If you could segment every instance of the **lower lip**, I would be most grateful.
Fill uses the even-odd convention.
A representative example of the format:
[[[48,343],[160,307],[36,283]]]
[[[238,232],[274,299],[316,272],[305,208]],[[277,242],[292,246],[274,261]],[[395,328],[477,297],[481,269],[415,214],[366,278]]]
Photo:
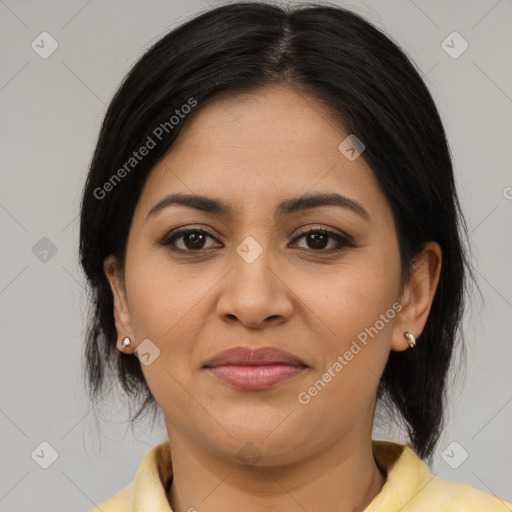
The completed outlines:
[[[273,365],[261,365],[257,366],[241,365],[225,365],[209,368],[208,369],[216,378],[226,383],[245,390],[260,390],[269,388],[275,386],[296,376],[303,372],[306,368],[302,366],[296,366],[281,364]]]

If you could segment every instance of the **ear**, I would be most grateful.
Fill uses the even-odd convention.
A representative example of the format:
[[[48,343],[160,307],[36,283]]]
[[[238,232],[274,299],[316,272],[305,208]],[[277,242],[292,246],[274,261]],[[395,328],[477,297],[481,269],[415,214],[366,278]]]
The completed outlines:
[[[439,279],[442,261],[442,251],[438,243],[430,241],[426,243],[419,255],[415,258],[409,282],[405,285],[399,302],[403,306],[396,318],[391,345],[391,350],[402,351],[409,348],[409,344],[404,332],[411,332],[415,338],[419,337],[423,330],[429,314]]]
[[[122,352],[130,354],[135,350],[134,336],[130,316],[126,295],[123,271],[116,257],[110,255],[104,261],[103,267],[111,288],[113,294],[114,304],[114,318],[118,337],[117,344],[118,349]],[[132,341],[131,345],[127,347],[122,347],[122,340],[126,337],[130,337]]]

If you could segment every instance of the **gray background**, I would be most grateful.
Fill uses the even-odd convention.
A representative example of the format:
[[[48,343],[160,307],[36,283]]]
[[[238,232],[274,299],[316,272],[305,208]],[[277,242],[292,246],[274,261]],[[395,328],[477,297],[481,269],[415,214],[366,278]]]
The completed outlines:
[[[0,510],[13,512],[36,509],[46,511],[88,510],[114,494],[133,479],[141,460],[151,447],[167,438],[162,420],[154,430],[143,424],[133,430],[128,427],[126,405],[113,394],[110,407],[92,411],[82,384],[82,342],[87,308],[83,277],[77,264],[78,212],[80,193],[105,109],[117,85],[146,47],[189,17],[220,1],[168,1],[0,0],[0,113],[2,121],[0,161],[0,225],[1,231],[0,304],[2,344],[0,402]],[[483,294],[483,304],[476,300],[464,320],[469,349],[467,376],[452,389],[448,423],[431,469],[442,478],[461,481],[512,501],[512,389],[510,376],[512,316],[512,176],[511,172],[512,110],[511,32],[512,8],[511,1],[377,0],[345,4],[389,33],[422,69],[445,123],[454,158],[456,177],[473,244],[478,281]],[[45,60],[30,45],[45,30],[58,42],[58,49]],[[453,59],[441,44],[455,30],[470,44],[465,53]],[[44,470],[34,460],[50,462],[51,450],[38,447],[45,440],[58,452],[58,459]],[[400,434],[377,428],[374,436],[400,441]],[[461,41],[447,39],[453,51],[460,49]]]

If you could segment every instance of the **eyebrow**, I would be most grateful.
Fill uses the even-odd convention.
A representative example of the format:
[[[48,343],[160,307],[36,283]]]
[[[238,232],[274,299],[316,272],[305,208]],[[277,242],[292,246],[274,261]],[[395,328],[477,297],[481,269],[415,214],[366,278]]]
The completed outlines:
[[[369,214],[363,207],[363,206],[354,200],[336,193],[321,193],[317,194],[307,194],[285,200],[278,205],[275,214],[277,218],[297,212],[325,206],[335,206],[348,209],[357,214],[368,222],[372,219]],[[146,217],[146,220],[166,208],[173,205],[181,205],[219,216],[232,217],[233,213],[232,208],[220,200],[196,194],[189,194],[175,193],[166,196],[151,208]]]

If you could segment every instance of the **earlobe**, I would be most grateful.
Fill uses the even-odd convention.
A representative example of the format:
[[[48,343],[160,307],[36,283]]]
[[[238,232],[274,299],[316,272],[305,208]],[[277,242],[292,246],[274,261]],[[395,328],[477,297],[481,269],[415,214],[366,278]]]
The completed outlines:
[[[133,335],[130,317],[125,290],[122,269],[117,260],[114,256],[110,255],[104,261],[103,265],[105,273],[110,285],[113,296],[114,307],[113,311],[116,329],[118,338],[117,343],[117,348],[121,351],[127,353],[131,353],[133,349],[130,344],[122,343],[127,337],[133,339]]]
[[[436,242],[430,241],[425,244],[420,254],[415,259],[409,281],[404,288],[402,295],[402,308],[397,316],[391,344],[391,350],[402,351],[414,346],[425,326],[439,281],[442,261],[442,250]],[[421,337],[416,343],[421,343]],[[406,334],[410,333],[412,337]]]

